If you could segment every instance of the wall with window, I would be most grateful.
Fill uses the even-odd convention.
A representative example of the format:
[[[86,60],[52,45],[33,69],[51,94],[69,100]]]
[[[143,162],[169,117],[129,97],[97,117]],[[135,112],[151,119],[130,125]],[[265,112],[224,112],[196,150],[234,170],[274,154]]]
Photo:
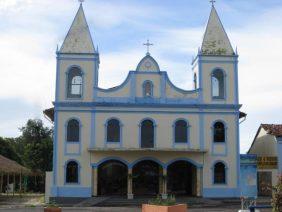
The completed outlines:
[[[221,104],[236,104],[237,99],[236,92],[237,86],[238,86],[236,78],[236,65],[235,59],[231,58],[217,57],[203,57],[201,61],[201,68],[202,72],[201,75],[203,90],[203,98],[204,102],[208,103]],[[212,84],[213,80],[213,73],[217,70],[222,70],[224,74],[223,79],[224,77],[223,84],[224,84],[223,93],[219,93],[214,89]],[[216,77],[219,77],[218,73]]]
[[[154,94],[150,97],[155,98],[160,98],[161,96],[160,86],[161,80],[161,75],[156,73],[157,74],[153,74],[139,73],[140,74],[136,74],[136,97],[145,97],[144,94],[144,83],[149,82],[151,82],[153,90],[152,94]]]
[[[209,150],[208,154],[206,155],[205,162],[204,172],[206,173],[204,177],[204,187],[212,189],[218,187],[224,189],[228,189],[232,188],[237,189],[237,184],[239,175],[238,174],[239,154],[239,146],[237,142],[237,120],[236,115],[229,114],[231,115],[207,115],[204,117],[205,129],[204,135],[205,145],[205,149]],[[214,164],[218,161],[224,162],[227,168],[225,177],[226,181],[224,184],[214,183]],[[218,131],[213,128],[216,123],[220,123],[224,124],[224,142],[222,135],[215,138],[215,131],[223,133],[222,131]]]
[[[60,87],[56,87],[56,95],[59,101],[91,101],[93,98],[93,92],[94,82],[93,82],[95,78],[94,73],[95,68],[96,70],[96,65],[93,58],[93,61],[71,60],[73,61],[67,60],[58,60],[58,73],[57,80]],[[69,75],[68,75],[72,68],[78,71],[79,69],[82,73],[81,79],[82,87],[81,85],[82,90],[80,92],[79,88],[80,80],[78,76],[71,81],[68,81]],[[73,86],[69,86],[72,82]],[[77,95],[81,92],[81,95]],[[73,91],[73,93],[70,92]]]
[[[196,149],[199,148],[199,116],[196,114],[183,114],[159,113],[161,114],[153,113],[147,113],[135,112],[131,113],[127,112],[128,113],[96,113],[96,118],[95,123],[97,132],[104,132],[95,134],[96,147],[103,147],[107,146],[115,147],[119,146],[127,148],[139,148],[141,145],[141,122],[146,119],[154,121],[155,127],[154,125],[155,132],[154,136],[156,140],[154,141],[155,147],[162,148],[188,148],[188,147]],[[106,129],[106,121],[113,118],[118,119],[121,124],[121,138],[120,142],[115,144],[106,142],[106,138],[107,134]],[[174,124],[176,120],[182,120],[182,119],[187,121],[187,142],[181,142],[175,143],[175,131]]]
[[[88,150],[91,140],[91,113],[81,112],[58,112],[57,133],[57,147],[58,151],[57,158],[57,172],[57,182],[58,186],[77,187],[91,187],[91,171],[89,168],[89,161],[90,155],[88,154]],[[66,161],[75,161],[79,163],[79,174],[78,172],[79,183],[66,183]],[[76,123],[71,120],[75,120],[79,121],[79,135],[73,131],[77,128]],[[71,130],[72,128],[72,133],[68,135],[67,133],[68,129],[68,123],[72,123]],[[79,139],[77,142],[77,135]]]

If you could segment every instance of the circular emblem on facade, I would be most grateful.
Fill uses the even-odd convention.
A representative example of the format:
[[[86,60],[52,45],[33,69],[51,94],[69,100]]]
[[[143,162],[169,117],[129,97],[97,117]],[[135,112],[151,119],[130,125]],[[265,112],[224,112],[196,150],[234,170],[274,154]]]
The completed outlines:
[[[146,63],[145,61],[145,66],[146,68],[150,68],[152,65],[153,64],[149,61],[147,61]]]

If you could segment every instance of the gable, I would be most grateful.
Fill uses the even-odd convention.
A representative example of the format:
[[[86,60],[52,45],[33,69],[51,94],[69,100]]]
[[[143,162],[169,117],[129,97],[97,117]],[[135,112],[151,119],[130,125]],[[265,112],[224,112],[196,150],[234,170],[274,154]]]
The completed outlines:
[[[150,72],[148,71],[155,72],[159,72],[160,70],[159,66],[155,59],[151,56],[149,55],[151,54],[147,54],[139,63],[137,66],[136,71],[145,71]]]

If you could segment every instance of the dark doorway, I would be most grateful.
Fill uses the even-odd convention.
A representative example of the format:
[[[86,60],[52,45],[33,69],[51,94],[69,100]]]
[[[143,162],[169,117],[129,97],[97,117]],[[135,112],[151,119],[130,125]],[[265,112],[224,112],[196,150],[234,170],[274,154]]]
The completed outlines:
[[[158,163],[154,162],[155,161],[145,160],[147,161],[142,161],[138,163],[134,166],[132,171],[133,175],[133,193],[136,195],[155,195],[159,193],[159,174],[161,167]]]
[[[125,164],[119,161],[114,160],[110,160],[101,164],[98,168],[98,195],[126,195],[127,193],[127,173],[128,175],[127,167]]]
[[[272,194],[272,172],[263,171],[259,171],[257,176],[258,180],[258,195],[261,196],[271,196]]]
[[[153,148],[154,146],[154,123],[150,120],[144,120],[141,124],[141,148]]]
[[[167,183],[168,192],[177,195],[183,195],[196,196],[196,172],[197,174],[196,168],[194,165],[186,161],[176,161],[168,166],[167,174],[168,184]]]

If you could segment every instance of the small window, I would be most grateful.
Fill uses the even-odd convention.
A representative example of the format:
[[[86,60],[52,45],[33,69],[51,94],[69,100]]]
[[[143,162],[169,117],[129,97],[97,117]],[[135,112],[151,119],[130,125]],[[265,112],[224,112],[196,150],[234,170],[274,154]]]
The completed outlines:
[[[224,92],[225,88],[224,81],[224,74],[222,70],[216,69],[218,70],[213,71],[212,76],[212,97],[216,99],[224,99]]]
[[[67,97],[70,98],[81,98],[82,96],[82,83],[83,85],[82,78],[82,72],[79,68],[75,67],[71,68],[68,74],[68,82]]]
[[[66,172],[66,183],[78,183],[78,165],[75,161],[71,161],[67,163]]]
[[[151,81],[146,81],[143,86],[144,92],[144,97],[152,97],[153,95],[153,85]]]
[[[225,171],[226,167],[225,166],[222,162],[219,162],[215,164],[214,167],[214,183],[217,184],[225,184],[226,182],[226,175]]]
[[[79,132],[80,134],[79,129],[80,131],[79,126],[79,122],[77,120],[73,119],[69,121],[68,120],[67,127],[67,141],[70,142],[79,142]]]
[[[187,137],[187,131],[188,125],[187,127],[187,122],[183,120],[180,120],[175,123],[174,131],[175,129],[175,143],[186,143],[188,138]]]
[[[116,119],[112,119],[107,122],[107,142],[120,142],[120,122]]]
[[[225,142],[225,125],[221,122],[216,122],[213,127],[213,136],[214,142]]]

